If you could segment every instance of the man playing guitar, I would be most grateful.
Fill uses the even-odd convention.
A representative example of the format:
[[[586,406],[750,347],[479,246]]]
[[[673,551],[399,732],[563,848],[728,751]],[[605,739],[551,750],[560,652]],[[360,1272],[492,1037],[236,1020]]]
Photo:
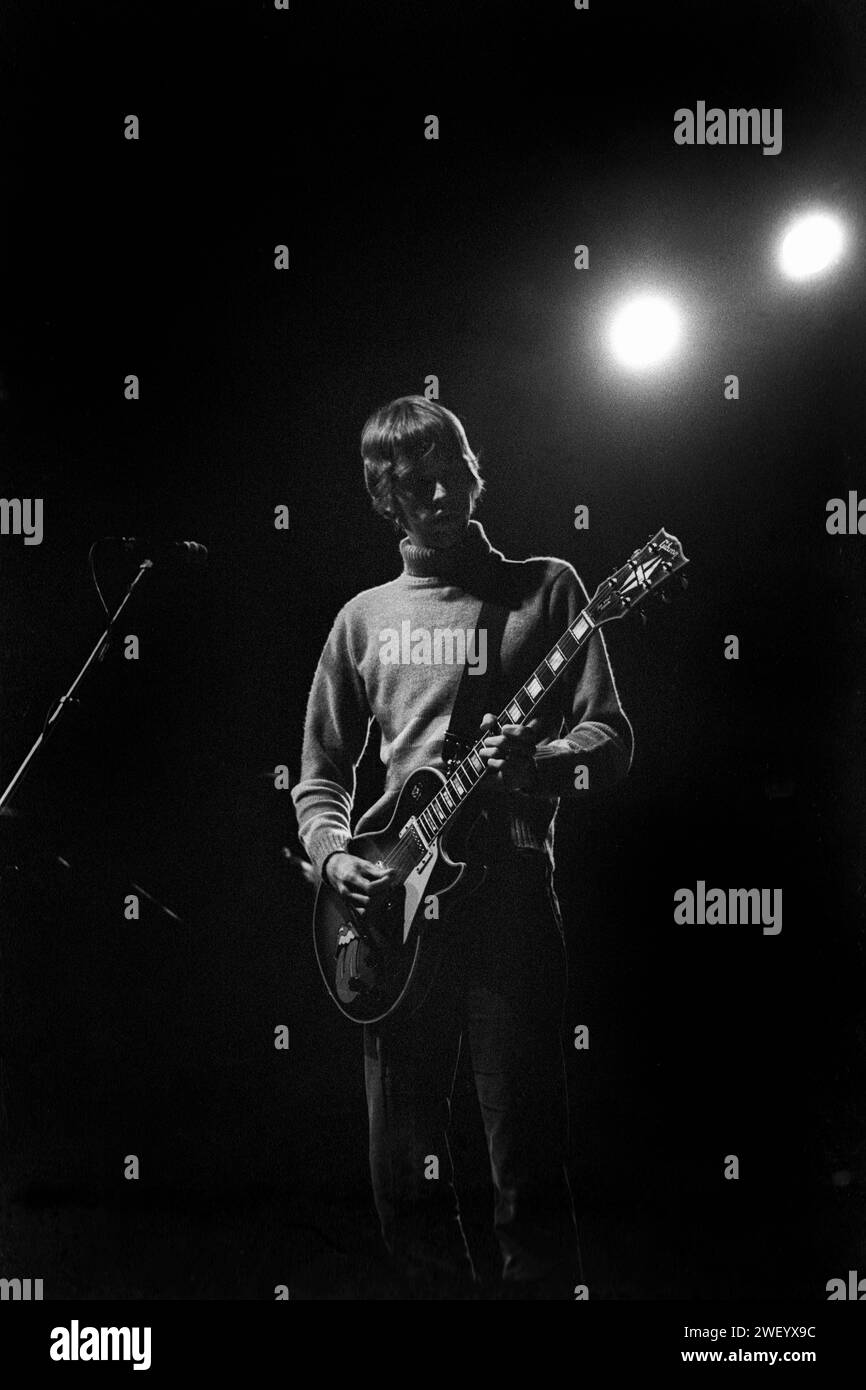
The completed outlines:
[[[411,1298],[472,1298],[479,1284],[461,1224],[448,1142],[450,1100],[462,1039],[466,1039],[486,1136],[495,1196],[494,1229],[501,1253],[503,1298],[570,1299],[582,1273],[567,1167],[568,1105],[561,1032],[567,981],[562,921],[553,884],[554,821],[560,797],[584,798],[625,778],[632,757],[633,732],[619,701],[602,634],[595,630],[534,719],[500,726],[485,739],[482,756],[487,766],[475,803],[485,812],[485,883],[450,914],[442,928],[447,949],[425,1000],[415,1011],[363,1025],[372,1186],[384,1240]],[[508,608],[499,651],[486,653],[506,687],[520,682],[585,607],[589,596],[569,562],[547,556],[511,561],[494,548],[472,513],[485,486],[462,424],[450,410],[421,396],[407,396],[373,413],[361,434],[365,481],[374,509],[401,533],[402,574],[351,599],[338,613],[317,667],[307,705],[300,779],[292,791],[301,840],[317,874],[350,905],[359,924],[389,890],[394,871],[348,852],[357,766],[373,719],[380,727],[385,792],[357,823],[355,834],[386,823],[408,774],[422,766],[443,767],[443,741],[464,669],[453,660],[456,633],[467,637],[456,649],[471,652],[483,599],[497,596]],[[480,660],[470,683],[485,676]]]

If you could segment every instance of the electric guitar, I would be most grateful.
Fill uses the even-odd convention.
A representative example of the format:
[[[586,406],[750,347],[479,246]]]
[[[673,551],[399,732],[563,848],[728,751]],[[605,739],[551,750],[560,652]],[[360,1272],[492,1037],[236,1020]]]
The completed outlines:
[[[314,942],[317,959],[327,990],[342,1013],[356,1023],[371,1023],[418,1007],[430,989],[442,951],[442,927],[449,908],[479,887],[487,874],[482,864],[471,871],[467,863],[450,858],[447,847],[463,808],[486,773],[486,764],[479,754],[485,736],[500,732],[502,723],[524,723],[539,706],[596,628],[609,621],[622,617],[688,562],[676,537],[661,529],[608,578],[506,707],[463,757],[451,761],[446,774],[429,765],[416,770],[405,780],[388,826],[356,836],[347,843],[345,852],[395,871],[388,893],[372,900],[363,916],[324,880],[318,887],[314,912]],[[479,817],[463,844],[468,852],[483,816]]]

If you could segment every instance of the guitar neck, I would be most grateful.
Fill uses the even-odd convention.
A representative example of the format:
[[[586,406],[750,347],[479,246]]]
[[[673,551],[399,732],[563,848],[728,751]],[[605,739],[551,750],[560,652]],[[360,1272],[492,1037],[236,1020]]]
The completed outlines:
[[[551,649],[543,660],[498,716],[494,727],[486,731],[452,772],[440,790],[414,819],[426,851],[450,822],[484,777],[486,764],[480,754],[485,737],[502,725],[523,723],[531,716],[562,675],[597,625],[584,609]]]

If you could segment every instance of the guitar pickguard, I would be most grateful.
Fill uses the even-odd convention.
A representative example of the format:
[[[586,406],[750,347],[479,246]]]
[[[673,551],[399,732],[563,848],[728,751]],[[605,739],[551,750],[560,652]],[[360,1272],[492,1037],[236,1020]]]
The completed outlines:
[[[405,880],[405,895],[403,909],[403,945],[407,942],[412,926],[417,914],[423,907],[426,889],[437,863],[439,852],[438,843],[433,845],[427,855]]]

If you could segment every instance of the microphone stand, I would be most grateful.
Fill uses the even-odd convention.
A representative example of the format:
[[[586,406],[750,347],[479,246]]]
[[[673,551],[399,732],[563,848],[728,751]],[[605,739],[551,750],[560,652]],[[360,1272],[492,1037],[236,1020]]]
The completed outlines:
[[[115,624],[129,601],[136,586],[146,572],[153,567],[151,559],[145,559],[141,564],[127,591],[107,626],[67,691],[55,704],[45,722],[42,730],[8,785],[0,797],[0,814],[6,808],[32,767],[38,753],[53,732],[67,705],[75,700],[75,693],[95,662],[103,659],[109,648]]]

